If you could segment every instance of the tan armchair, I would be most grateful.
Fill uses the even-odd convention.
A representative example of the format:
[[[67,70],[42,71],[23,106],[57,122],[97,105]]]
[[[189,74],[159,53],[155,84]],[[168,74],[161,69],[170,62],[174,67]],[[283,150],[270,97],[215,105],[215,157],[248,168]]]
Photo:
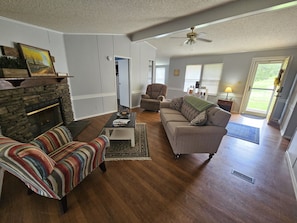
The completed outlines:
[[[146,94],[142,94],[141,97],[140,107],[146,110],[157,111],[161,110],[160,109],[160,102],[164,100],[166,98],[167,92],[167,86],[163,84],[154,83],[148,85],[146,90]]]

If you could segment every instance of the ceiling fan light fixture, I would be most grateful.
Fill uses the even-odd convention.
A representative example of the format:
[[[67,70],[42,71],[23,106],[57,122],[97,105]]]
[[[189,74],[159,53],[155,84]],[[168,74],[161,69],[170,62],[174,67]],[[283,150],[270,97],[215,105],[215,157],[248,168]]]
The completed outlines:
[[[196,42],[196,40],[192,38],[187,39],[184,43],[184,44],[191,45],[195,44]]]

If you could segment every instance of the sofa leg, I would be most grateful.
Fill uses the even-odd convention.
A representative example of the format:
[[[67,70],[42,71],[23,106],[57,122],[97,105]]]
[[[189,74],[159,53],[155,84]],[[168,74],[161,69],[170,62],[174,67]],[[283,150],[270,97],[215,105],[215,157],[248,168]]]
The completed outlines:
[[[212,158],[214,154],[209,154],[209,160],[212,159]]]
[[[67,199],[66,195],[60,200],[61,210],[62,208],[62,213],[66,213],[68,209],[67,204]]]
[[[99,166],[102,171],[105,172],[106,172],[106,167],[105,162],[102,162]]]

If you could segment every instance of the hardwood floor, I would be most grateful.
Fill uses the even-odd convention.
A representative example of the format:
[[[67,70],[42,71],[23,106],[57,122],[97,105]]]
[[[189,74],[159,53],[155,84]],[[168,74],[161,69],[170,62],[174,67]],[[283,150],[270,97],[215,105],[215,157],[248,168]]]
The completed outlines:
[[[68,213],[61,214],[58,202],[35,194],[29,196],[25,185],[10,174],[5,173],[0,209],[0,222],[52,223],[63,222],[79,223],[116,222],[148,222],[153,223],[164,222],[231,223],[235,222],[244,223],[255,223],[260,222],[281,223],[297,222],[297,205],[285,157],[285,151],[289,142],[280,136],[279,130],[267,125],[265,120],[247,118],[240,115],[232,115],[232,121],[254,126],[261,128],[260,135],[260,145],[227,136],[224,137],[218,152],[209,162],[207,154],[182,155],[177,161],[173,157],[172,152],[159,118],[159,113],[143,111],[139,109],[134,109],[137,113],[137,122],[147,123],[147,132],[150,151],[152,161],[115,161],[106,163],[107,172],[103,173],[98,168],[68,195]],[[88,141],[94,138],[101,130],[110,115],[104,115],[96,118],[90,118],[91,124],[78,136],[77,140]],[[254,185],[232,174],[233,169],[256,179]]]

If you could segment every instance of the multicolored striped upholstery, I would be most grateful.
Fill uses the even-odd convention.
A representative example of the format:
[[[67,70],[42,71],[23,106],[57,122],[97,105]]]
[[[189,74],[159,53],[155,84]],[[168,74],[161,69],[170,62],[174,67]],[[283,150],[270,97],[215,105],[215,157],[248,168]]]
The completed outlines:
[[[39,147],[45,152],[48,154],[49,153],[72,141],[72,136],[70,131],[64,126],[60,126],[59,128],[56,128],[52,130],[50,130],[34,139],[31,143]]]
[[[73,141],[69,130],[64,125],[57,128],[49,131],[35,139],[31,144],[18,142],[7,137],[0,135],[0,167],[16,176],[20,179],[34,192],[43,196],[60,200],[75,187],[89,174],[96,168],[104,162],[106,148],[110,145],[107,137],[103,135],[99,136],[89,143]]]

